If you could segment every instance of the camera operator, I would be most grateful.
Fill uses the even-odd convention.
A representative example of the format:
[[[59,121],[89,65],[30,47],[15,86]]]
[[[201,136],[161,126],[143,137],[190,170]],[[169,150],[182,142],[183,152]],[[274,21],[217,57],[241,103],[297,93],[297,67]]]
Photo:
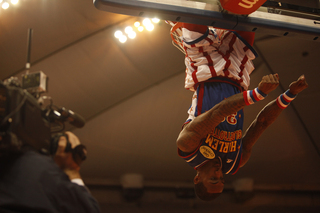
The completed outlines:
[[[91,213],[100,212],[98,203],[85,186],[79,173],[80,167],[75,161],[71,152],[65,152],[68,140],[73,148],[80,144],[79,138],[70,132],[65,132],[65,136],[60,136],[56,153],[53,157],[41,154],[33,149],[32,147],[27,145],[23,147],[23,152],[19,154],[13,154],[5,158],[1,155],[0,162],[0,212],[23,212],[74,213],[79,213],[86,212]],[[2,139],[0,135],[0,143]]]

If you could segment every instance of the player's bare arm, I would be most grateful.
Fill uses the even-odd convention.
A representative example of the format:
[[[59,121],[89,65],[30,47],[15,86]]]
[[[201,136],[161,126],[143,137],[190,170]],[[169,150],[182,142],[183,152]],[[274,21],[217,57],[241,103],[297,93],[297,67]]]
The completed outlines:
[[[262,109],[256,118],[251,124],[247,130],[244,136],[242,141],[243,145],[243,150],[242,159],[240,167],[244,166],[250,158],[252,149],[253,146],[261,135],[265,130],[269,126],[274,122],[281,113],[284,110],[278,106],[277,101],[278,100],[273,100]],[[305,75],[301,75],[298,80],[291,83],[289,87],[289,91],[294,95],[296,95],[308,87],[308,85],[304,76]]]
[[[222,101],[216,105],[208,111],[202,114],[197,117],[192,121],[186,125],[180,133],[177,140],[177,145],[180,150],[187,153],[195,150],[198,146],[201,140],[220,123],[223,119],[229,115],[237,112],[246,106],[246,104],[242,93],[239,93],[228,98]],[[265,94],[267,94],[274,90],[279,84],[279,79],[277,74],[264,76],[259,84],[258,89]]]

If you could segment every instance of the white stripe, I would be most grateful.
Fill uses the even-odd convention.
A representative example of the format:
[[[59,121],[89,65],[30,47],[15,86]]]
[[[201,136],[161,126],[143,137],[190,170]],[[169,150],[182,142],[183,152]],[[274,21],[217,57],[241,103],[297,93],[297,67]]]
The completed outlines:
[[[224,174],[226,174],[230,173],[234,167],[238,159],[239,154],[240,150],[241,149],[239,149],[236,157],[232,167],[231,167],[229,171]],[[241,140],[240,146],[242,146],[242,142]],[[239,166],[240,166],[240,165],[239,164]]]
[[[208,161],[210,160],[206,160],[204,161],[200,164],[194,167],[197,168],[202,165]]]
[[[229,44],[234,34],[230,33],[227,37],[224,38],[223,44],[222,46],[220,42],[219,33],[225,32],[221,30],[216,30],[217,36],[210,31],[208,38],[213,40],[213,44],[209,44],[209,43],[205,38],[196,44],[195,43],[196,47],[192,47],[184,42],[184,45],[187,49],[187,56],[185,59],[186,69],[185,88],[192,91],[195,91],[194,87],[194,83],[192,73],[194,70],[191,66],[192,61],[197,67],[196,77],[199,82],[205,81],[212,77],[211,71],[207,61],[207,58],[203,56],[203,54],[199,52],[199,47],[203,47],[203,51],[208,53],[209,57],[212,59],[214,68],[217,76],[225,76],[223,69],[224,70],[226,63],[222,55],[219,54],[217,50],[218,48],[224,55],[229,49]],[[250,83],[250,74],[254,68],[252,61],[255,57],[253,53],[250,51],[243,52],[243,48],[245,46],[240,39],[237,38],[236,42],[233,45],[233,50],[229,57],[231,64],[228,69],[229,73],[229,76],[226,76],[235,80],[243,80],[240,84],[246,91]],[[185,30],[183,36],[186,41],[195,39],[199,37],[199,33],[191,31]],[[241,79],[239,76],[240,69],[238,68],[242,65],[244,66],[243,73]],[[242,64],[240,59],[246,56],[248,57],[248,61],[244,64]]]
[[[197,155],[195,155],[195,156],[185,162],[189,162],[193,160]]]
[[[281,100],[280,95],[277,99],[279,104],[283,107],[285,108],[289,105],[284,104]]]
[[[284,93],[283,94],[286,100],[289,100],[290,102],[295,99],[288,96]]]
[[[256,94],[259,99],[259,100],[263,100],[265,98],[259,93],[257,88],[253,89],[255,90]]]
[[[254,104],[254,102],[251,97],[250,95],[250,91],[248,89],[247,94],[247,99],[249,103],[250,104]]]

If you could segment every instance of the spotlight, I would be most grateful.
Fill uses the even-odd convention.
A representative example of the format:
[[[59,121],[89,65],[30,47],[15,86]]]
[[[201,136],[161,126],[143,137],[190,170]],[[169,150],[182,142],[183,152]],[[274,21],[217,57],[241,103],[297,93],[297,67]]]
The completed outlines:
[[[129,26],[125,28],[125,33],[129,34],[129,33],[133,31],[133,28],[130,26]]]
[[[119,40],[121,43],[125,43],[127,41],[127,37],[125,35],[121,35],[119,39]]]
[[[3,10],[4,9],[8,9],[9,7],[9,3],[8,2],[4,2],[2,5]]]
[[[119,39],[123,34],[120,30],[119,30],[115,32],[114,35],[115,37]]]
[[[16,4],[20,1],[18,0],[11,0],[11,3],[15,5]]]
[[[143,25],[145,26],[149,26],[147,25],[151,24],[151,22],[149,18],[145,18],[143,21]]]
[[[141,32],[145,29],[144,28],[143,26],[139,26],[138,29],[139,32]]]
[[[132,31],[128,33],[128,37],[131,39],[134,39],[136,37],[136,33],[133,31]]]
[[[135,28],[136,27],[139,27],[140,25],[140,21],[139,23],[138,21],[134,23]]]
[[[132,26],[127,26],[123,31],[117,30],[114,34],[115,37],[118,38],[121,43],[125,43],[126,42],[128,38],[132,39],[136,38],[137,34],[137,32],[142,32],[145,28],[147,31],[151,31],[154,30],[155,26],[153,23],[159,23],[160,19],[156,18],[151,18],[153,19],[147,18],[145,18],[141,21],[134,21],[136,22],[132,23]],[[15,0],[17,1],[19,0]],[[0,0],[1,1],[3,0]]]
[[[146,26],[146,28],[148,31],[152,31],[154,29],[154,25],[150,23],[150,24]]]
[[[155,23],[159,23],[160,21],[161,20],[157,18],[153,18],[152,21]]]

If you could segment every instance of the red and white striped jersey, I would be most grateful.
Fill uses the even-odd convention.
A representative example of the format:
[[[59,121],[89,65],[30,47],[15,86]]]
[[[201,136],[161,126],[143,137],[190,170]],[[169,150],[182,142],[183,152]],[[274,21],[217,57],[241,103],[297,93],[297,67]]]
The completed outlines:
[[[222,76],[232,79],[241,85],[245,91],[247,90],[250,84],[250,75],[254,68],[252,61],[256,58],[257,54],[249,43],[245,40],[236,32],[223,29],[217,29],[212,27],[208,27],[207,32],[203,34],[195,31],[191,31],[185,28],[179,23],[167,22],[172,25],[171,34],[172,39],[177,47],[185,53],[186,76],[185,81],[185,88],[194,92],[199,82],[205,81],[213,77]]]

